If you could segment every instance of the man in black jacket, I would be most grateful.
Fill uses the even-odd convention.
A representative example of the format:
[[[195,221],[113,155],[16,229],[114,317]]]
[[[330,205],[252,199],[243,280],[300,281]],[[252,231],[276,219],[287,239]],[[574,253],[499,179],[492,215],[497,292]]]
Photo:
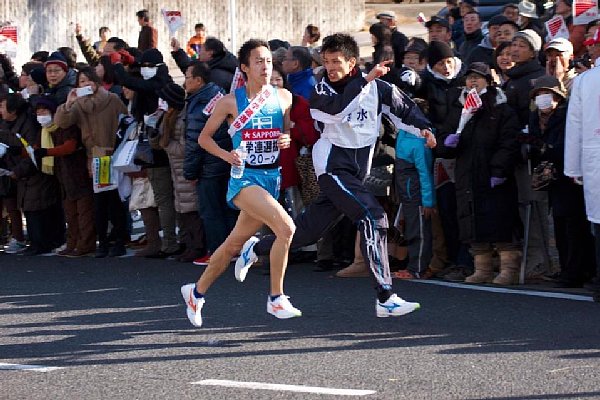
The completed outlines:
[[[408,39],[402,32],[398,31],[396,24],[396,14],[392,11],[385,11],[378,14],[377,13],[377,17],[381,23],[387,26],[392,32],[391,42],[394,53],[394,59],[398,62],[402,60],[402,56],[405,49],[408,44]]]
[[[222,42],[215,38],[208,38],[205,43],[201,45],[201,50],[197,61],[206,62],[210,69],[210,81],[222,88],[228,93],[230,89],[234,74],[238,64],[235,56],[227,50]],[[172,39],[171,44],[172,50],[171,54],[180,70],[185,74],[189,65],[191,60],[184,50],[181,48],[178,40]]]

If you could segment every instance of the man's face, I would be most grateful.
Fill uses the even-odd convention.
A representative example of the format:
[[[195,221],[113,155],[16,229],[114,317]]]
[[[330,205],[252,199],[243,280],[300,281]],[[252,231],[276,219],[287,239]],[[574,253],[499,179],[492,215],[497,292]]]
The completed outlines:
[[[211,60],[212,58],[212,54],[213,54],[212,50],[208,50],[204,44],[203,45],[202,43],[200,52],[198,56],[198,60],[202,62],[207,62]]]
[[[419,54],[412,52],[406,52],[404,55],[403,60],[403,64],[406,66],[411,68],[415,70],[418,70],[419,64]]]
[[[300,70],[300,66],[298,61],[294,57],[293,52],[290,48],[286,53],[283,59],[282,64],[283,69],[286,74],[289,74],[297,72]]]
[[[504,41],[512,41],[513,38],[517,30],[515,26],[511,24],[502,24],[504,25],[500,25],[496,35],[496,39],[497,43],[500,43]]]
[[[350,59],[346,59],[342,52],[328,52],[322,53],[323,64],[327,72],[327,76],[331,82],[335,82],[339,81],[348,75],[354,68],[356,64],[356,58],[352,57]]]
[[[104,47],[102,55],[109,55],[115,52],[115,47],[114,49],[115,43],[113,42],[107,42]]]
[[[16,113],[12,113],[7,111],[6,104],[6,100],[2,100],[4,101],[0,101],[0,118],[1,118],[6,121],[14,121],[16,118]]]
[[[138,17],[138,22],[139,26],[144,26],[145,23],[144,18],[140,17]]]
[[[23,71],[22,71],[19,77],[19,88],[22,89],[23,89],[28,86],[28,85],[30,81],[30,76]]]
[[[50,85],[56,85],[62,81],[65,77],[66,76],[66,72],[59,66],[55,64],[51,64],[47,66],[45,71],[47,80]]]
[[[109,30],[104,30],[100,36],[101,40],[105,41],[109,39],[111,36],[111,31]]]
[[[529,45],[528,42],[521,38],[516,38],[512,41],[511,48],[511,55],[514,62],[518,64],[527,62],[534,58],[535,54]]]
[[[253,81],[261,85],[265,85],[270,84],[273,66],[272,61],[272,55],[269,49],[265,47],[257,47],[251,51],[248,60],[248,65],[241,64],[241,69],[246,75],[248,81]]]
[[[511,21],[516,23],[518,19],[518,8],[508,7],[503,11],[503,16],[504,16]]]
[[[498,31],[500,30],[500,26],[496,25],[492,26],[489,26],[488,30],[489,32],[488,34],[494,48],[496,47],[499,42],[497,41]]]
[[[572,58],[573,60],[573,54],[566,52],[561,52],[553,48],[552,48],[545,51],[547,58],[547,62],[551,71],[555,70],[557,63],[561,63],[564,69],[568,69],[569,63]]]
[[[455,75],[456,66],[456,62],[453,57],[449,57],[441,60],[436,63],[431,69],[444,77],[449,78]]]
[[[386,17],[380,17],[379,20],[381,23],[390,28],[395,27],[395,19],[390,18]]]
[[[597,43],[590,46],[587,46],[588,53],[593,62],[600,57],[600,43]]]
[[[439,41],[449,43],[451,37],[451,33],[446,27],[439,24],[433,24],[428,30],[429,42],[434,41]]]
[[[464,31],[466,34],[470,34],[476,31],[481,28],[481,23],[477,14],[472,13],[464,16],[463,20],[464,24]]]
[[[195,77],[192,75],[193,67],[192,65],[192,67],[188,67],[185,74],[185,78],[184,87],[186,91],[186,93],[191,94],[196,92],[203,86],[203,82],[201,78],[199,77]]]

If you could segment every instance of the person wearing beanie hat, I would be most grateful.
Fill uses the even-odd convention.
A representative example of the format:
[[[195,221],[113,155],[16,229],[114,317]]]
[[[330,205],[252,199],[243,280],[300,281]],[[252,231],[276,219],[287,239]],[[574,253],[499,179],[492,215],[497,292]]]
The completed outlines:
[[[565,136],[568,108],[565,91],[560,81],[554,76],[543,76],[535,81],[530,95],[536,107],[531,111],[528,136],[532,138],[530,145],[534,150],[531,162],[533,168],[542,162],[553,163],[554,179],[549,182],[547,193],[553,217],[556,245],[559,255],[560,272],[557,287],[581,287],[594,272],[594,240],[586,216],[584,194],[584,188],[565,175],[565,149],[566,141]]]
[[[55,175],[61,187],[61,193],[63,193],[63,206],[67,228],[67,239],[66,248],[57,253],[61,256],[74,257],[80,257],[95,251],[96,234],[95,230],[93,193],[92,182],[88,173],[86,153],[82,146],[81,130],[75,125],[65,128],[61,128],[54,123],[54,116],[58,105],[51,96],[39,96],[36,102],[36,111],[37,121],[42,127],[40,147],[35,149],[34,153],[42,172],[46,174]]]
[[[60,104],[64,103],[67,99],[68,94],[72,90],[76,83],[76,74],[74,70],[68,68],[67,62],[62,53],[57,51],[52,53],[44,64],[46,79],[50,88],[49,93],[54,96],[56,101]]]
[[[448,91],[450,104],[444,122],[439,130],[439,141],[436,150],[438,156],[455,160],[454,179],[458,220],[458,232],[461,243],[470,243],[470,251],[474,258],[474,272],[464,278],[466,283],[493,283],[499,285],[512,285],[518,283],[521,254],[519,243],[513,241],[513,234],[519,225],[517,189],[513,172],[518,159],[519,147],[516,136],[519,131],[519,122],[514,112],[506,102],[506,97],[500,88],[491,85],[492,76],[488,65],[482,63],[472,63],[467,70],[466,87]],[[464,106],[472,88],[477,91],[482,103],[459,134],[457,131]],[[500,257],[500,274],[495,278],[492,258],[495,247]]]
[[[185,107],[185,90],[180,86],[172,82],[157,92],[159,98],[167,102],[168,106],[177,110],[180,111]]]
[[[540,36],[534,30],[530,29],[526,29],[521,31],[517,32],[513,38],[513,42],[516,39],[521,39],[528,44],[531,50],[536,53],[540,51],[542,44],[542,40]]]
[[[453,59],[455,56],[453,51],[450,46],[443,42],[438,41],[434,41],[429,44],[427,51],[428,64],[431,69],[438,64],[438,63],[447,59]],[[446,70],[441,74],[448,76],[452,74],[453,70]]]

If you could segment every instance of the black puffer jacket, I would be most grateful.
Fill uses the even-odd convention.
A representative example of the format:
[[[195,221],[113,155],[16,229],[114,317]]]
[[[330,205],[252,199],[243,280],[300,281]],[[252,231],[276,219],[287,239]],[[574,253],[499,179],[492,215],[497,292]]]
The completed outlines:
[[[530,92],[533,87],[533,81],[538,78],[544,75],[545,71],[539,62],[537,58],[535,58],[526,63],[516,65],[507,71],[507,75],[510,79],[505,83],[504,88],[507,98],[507,102],[517,114],[519,119],[519,124],[521,129],[527,125],[529,121],[530,105]]]
[[[437,131],[446,120],[448,114],[450,100],[448,98],[448,93],[449,89],[458,87],[464,85],[464,76],[465,66],[457,57],[456,59],[460,64],[459,72],[451,79],[443,79],[431,70],[429,66],[424,70],[422,77],[422,82],[421,87],[416,96],[427,100],[429,105],[430,119]]]
[[[457,210],[461,242],[511,242],[514,236],[518,235],[519,225],[517,187],[512,173],[518,159],[519,147],[516,137],[519,129],[517,119],[513,111],[506,103],[506,98],[502,90],[489,86],[487,93],[481,95],[484,105],[469,121],[462,132],[458,146],[454,148],[445,147],[443,143],[446,137],[456,131],[463,106],[466,91],[462,91],[460,95],[450,104],[447,119],[442,129],[436,150],[438,155],[447,158],[456,158],[456,167],[455,171]],[[490,177],[508,178],[502,185],[491,188]],[[451,92],[455,95],[459,92],[455,90]]]
[[[211,82],[204,86],[195,93],[188,97],[186,111],[185,155],[184,159],[183,168],[184,177],[189,180],[193,180],[201,178],[210,178],[227,175],[230,171],[230,165],[221,159],[209,153],[198,145],[198,137],[209,117],[204,113],[204,109],[214,96],[220,93],[224,93],[224,90]],[[213,138],[221,148],[229,151],[233,148],[231,138],[227,132],[228,128],[227,123],[223,122],[213,137]]]

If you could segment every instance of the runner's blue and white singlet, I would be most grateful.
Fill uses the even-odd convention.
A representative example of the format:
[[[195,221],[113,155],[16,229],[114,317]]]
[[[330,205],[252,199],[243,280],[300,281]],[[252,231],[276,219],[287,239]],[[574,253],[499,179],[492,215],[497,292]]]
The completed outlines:
[[[276,88],[270,86],[269,91],[269,95],[262,107],[250,118],[246,122],[242,129],[236,131],[232,137],[233,149],[238,148],[243,139],[248,155],[246,161],[246,168],[255,169],[269,169],[278,168],[279,164],[279,150],[277,142],[284,129],[284,119]],[[238,112],[240,116],[249,104],[245,86],[235,89],[235,94]]]

